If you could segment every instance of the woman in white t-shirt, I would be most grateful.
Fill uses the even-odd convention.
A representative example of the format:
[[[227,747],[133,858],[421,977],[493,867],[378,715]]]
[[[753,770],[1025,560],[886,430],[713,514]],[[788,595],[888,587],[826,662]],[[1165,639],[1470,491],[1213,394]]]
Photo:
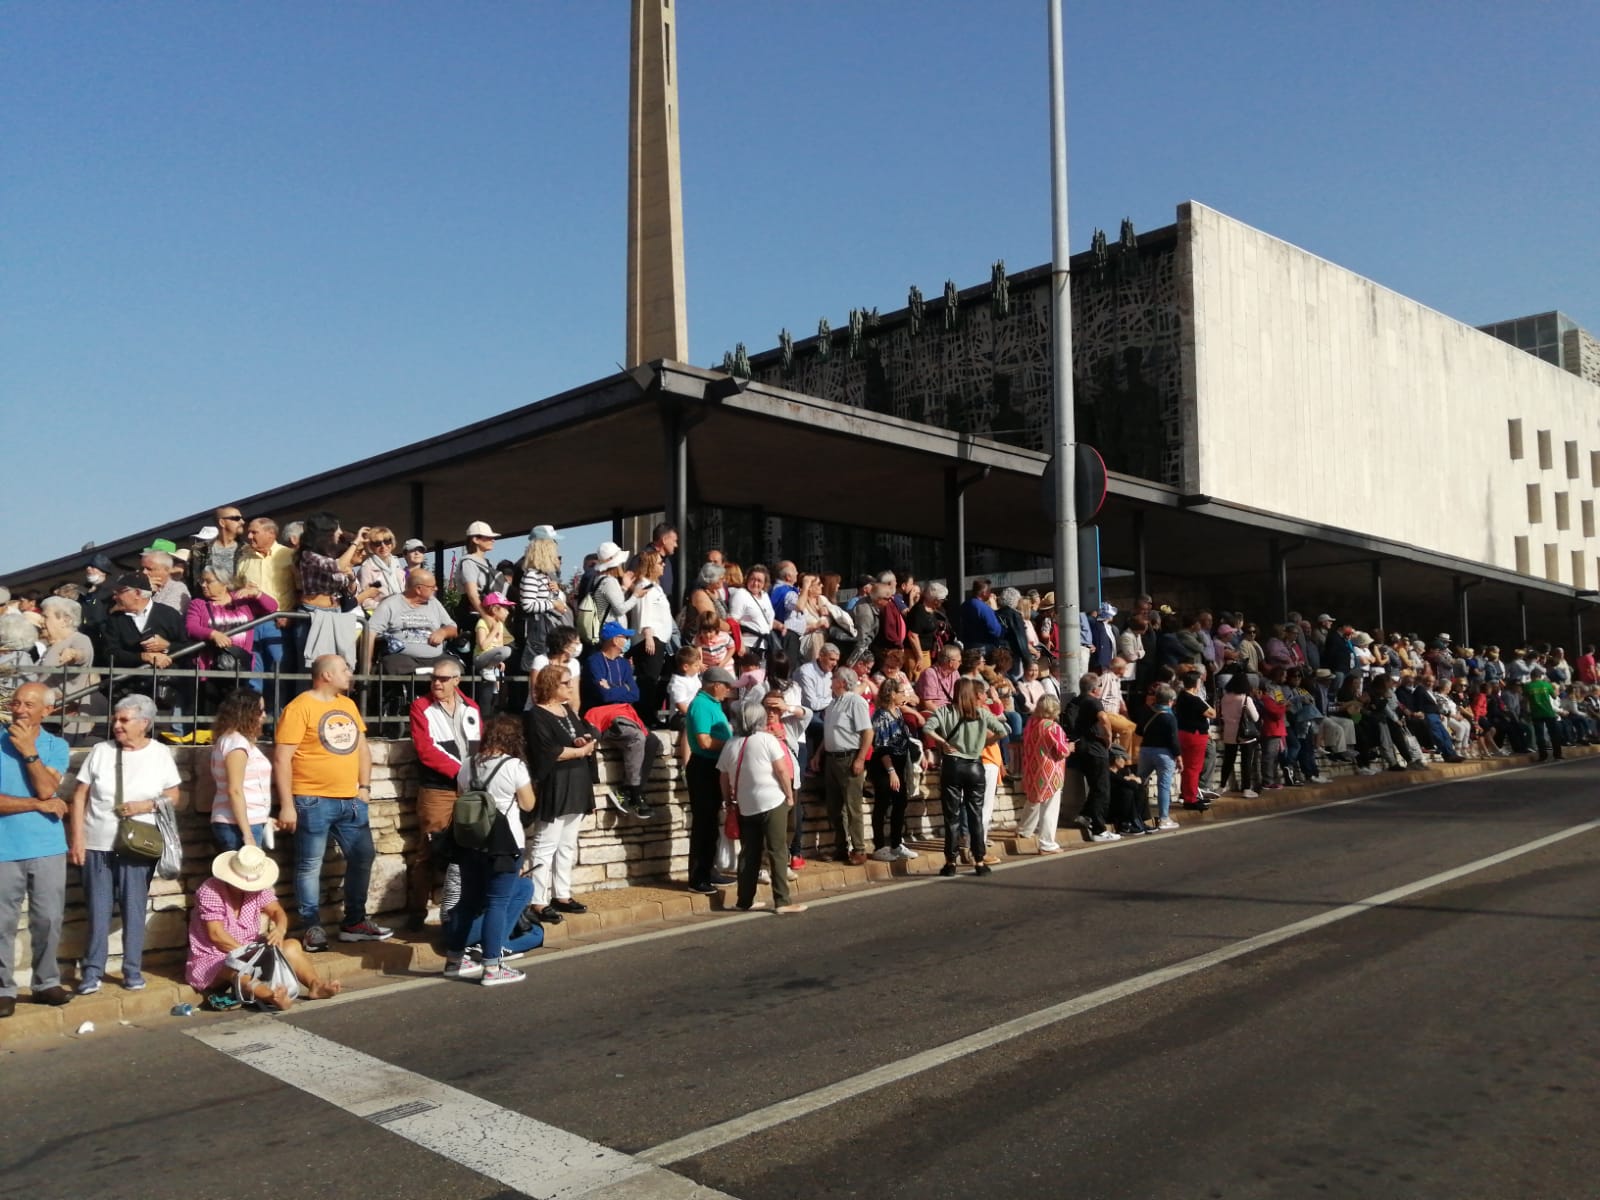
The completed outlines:
[[[261,694],[243,688],[224,698],[213,721],[210,767],[215,789],[211,819],[211,832],[218,851],[235,851],[246,845],[261,846],[272,812],[272,763],[258,746],[263,720],[263,706]]]
[[[773,691],[741,710],[747,734],[725,743],[717,764],[725,803],[737,807],[739,815],[740,849],[736,904],[741,911],[752,909],[763,857],[769,858],[774,911],[786,915],[805,911],[806,905],[791,903],[787,877],[789,810],[794,806],[797,763],[785,740],[783,719],[788,707],[782,692]]]
[[[457,778],[458,791],[483,790],[490,795],[499,814],[486,848],[456,847],[456,857],[461,879],[461,898],[450,911],[445,930],[446,962],[444,973],[450,979],[476,979],[485,987],[522,981],[525,973],[501,963],[501,954],[517,914],[508,912],[525,843],[522,818],[512,807],[531,812],[536,804],[530,774],[523,757],[522,721],[508,714],[500,714],[486,721],[478,751],[465,761]],[[465,957],[468,934],[475,919],[482,917],[482,964]]]
[[[119,815],[154,824],[157,803],[177,804],[180,777],[169,748],[151,738],[157,709],[152,698],[135,693],[116,704],[112,719],[113,740],[96,744],[80,768],[72,801],[68,859],[80,868],[88,918],[87,944],[77,989],[81,996],[99,991],[106,966],[113,902],[120,908],[123,924],[123,988],[134,992],[145,987],[141,969],[148,891],[156,860],[122,853],[115,848]]]

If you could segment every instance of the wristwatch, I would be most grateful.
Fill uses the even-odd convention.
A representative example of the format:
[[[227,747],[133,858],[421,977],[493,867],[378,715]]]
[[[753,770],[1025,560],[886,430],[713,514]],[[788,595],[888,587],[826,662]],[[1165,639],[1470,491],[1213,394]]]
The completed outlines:
[[[22,757],[22,762],[26,765],[31,765],[40,761],[38,754],[30,754]]]

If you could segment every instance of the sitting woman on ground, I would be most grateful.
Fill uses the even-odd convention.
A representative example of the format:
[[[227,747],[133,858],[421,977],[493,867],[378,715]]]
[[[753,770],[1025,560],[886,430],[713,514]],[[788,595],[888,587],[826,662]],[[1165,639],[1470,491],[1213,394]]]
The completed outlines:
[[[1056,840],[1066,760],[1070,750],[1070,744],[1059,720],[1061,702],[1054,696],[1041,696],[1034,706],[1023,738],[1024,787],[1026,811],[1018,826],[1019,837],[1037,837],[1041,854],[1059,853],[1062,848]]]
[[[588,909],[572,895],[572,870],[576,861],[578,839],[584,817],[595,809],[595,757],[598,739],[595,729],[578,714],[579,686],[562,665],[552,665],[541,671],[534,681],[534,705],[526,715],[527,748],[538,805],[532,840],[527,853],[536,887],[532,906],[542,923],[559,924],[564,913],[582,913]]]
[[[342,983],[321,980],[299,941],[286,937],[289,918],[273,892],[279,868],[258,846],[250,845],[223,851],[214,858],[210,877],[196,889],[189,925],[185,978],[190,987],[209,996],[207,1006],[219,1009],[237,1007],[240,1002],[286,1012],[300,996],[317,1000],[340,994]],[[261,932],[262,917],[270,923],[266,933]],[[280,963],[289,969],[281,973]]]
[[[535,795],[525,759],[521,723],[514,717],[503,713],[485,721],[482,740],[476,752],[464,762],[457,780],[458,792],[480,790],[488,794],[497,812],[489,838],[482,848],[457,844],[456,861],[460,871],[461,893],[458,903],[451,908],[445,931],[445,977],[459,979],[477,979],[484,987],[521,982],[524,973],[501,962],[510,934],[508,904],[516,888],[519,866],[526,847],[522,814],[535,810]],[[481,964],[465,957],[471,926],[481,918]],[[558,668],[549,670],[570,685]]]
[[[911,732],[905,718],[907,702],[911,695],[910,685],[902,678],[885,678],[879,687],[872,717],[874,738],[871,757],[868,761],[868,777],[872,786],[873,858],[880,861],[912,860],[919,855],[904,844],[905,820],[910,772]]]
[[[1255,702],[1249,674],[1241,670],[1230,675],[1219,706],[1222,723],[1223,756],[1221,770],[1221,786],[1224,791],[1230,790],[1235,762],[1240,761],[1240,789],[1246,798],[1258,797],[1261,711]]]
[[[1009,728],[985,708],[980,682],[964,677],[957,684],[954,702],[938,710],[923,728],[923,739],[942,752],[941,793],[945,830],[945,863],[939,874],[953,877],[957,872],[961,836],[965,835],[977,876],[990,875],[991,867],[983,861],[988,851],[982,817],[985,784],[982,757],[985,748],[999,743],[1009,735]]]
[[[242,687],[224,698],[213,719],[210,767],[215,789],[211,818],[211,832],[215,846],[223,852],[262,844],[268,822],[272,820],[272,762],[258,746],[265,712],[260,693]]]
[[[121,699],[112,712],[112,739],[95,745],[79,769],[70,814],[69,861],[80,868],[88,918],[87,941],[77,993],[84,996],[99,991],[107,963],[113,903],[120,907],[123,925],[123,985],[125,990],[143,990],[145,983],[141,971],[149,887],[156,860],[118,847],[119,823],[124,817],[156,826],[158,804],[177,805],[181,780],[169,747],[153,739],[156,705],[150,697],[136,693]]]

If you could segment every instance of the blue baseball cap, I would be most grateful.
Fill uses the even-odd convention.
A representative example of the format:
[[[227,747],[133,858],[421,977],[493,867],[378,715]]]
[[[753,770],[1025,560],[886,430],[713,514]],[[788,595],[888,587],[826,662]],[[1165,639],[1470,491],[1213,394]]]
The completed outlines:
[[[602,627],[600,633],[601,640],[608,640],[619,637],[635,637],[637,633],[616,622],[606,622]]]

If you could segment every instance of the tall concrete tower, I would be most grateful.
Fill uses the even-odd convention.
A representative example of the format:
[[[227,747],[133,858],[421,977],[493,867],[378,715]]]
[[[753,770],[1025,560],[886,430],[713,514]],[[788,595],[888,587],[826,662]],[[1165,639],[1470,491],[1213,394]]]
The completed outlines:
[[[688,353],[683,242],[675,33],[672,0],[632,0],[630,94],[630,119],[626,366],[657,359],[687,361]]]

